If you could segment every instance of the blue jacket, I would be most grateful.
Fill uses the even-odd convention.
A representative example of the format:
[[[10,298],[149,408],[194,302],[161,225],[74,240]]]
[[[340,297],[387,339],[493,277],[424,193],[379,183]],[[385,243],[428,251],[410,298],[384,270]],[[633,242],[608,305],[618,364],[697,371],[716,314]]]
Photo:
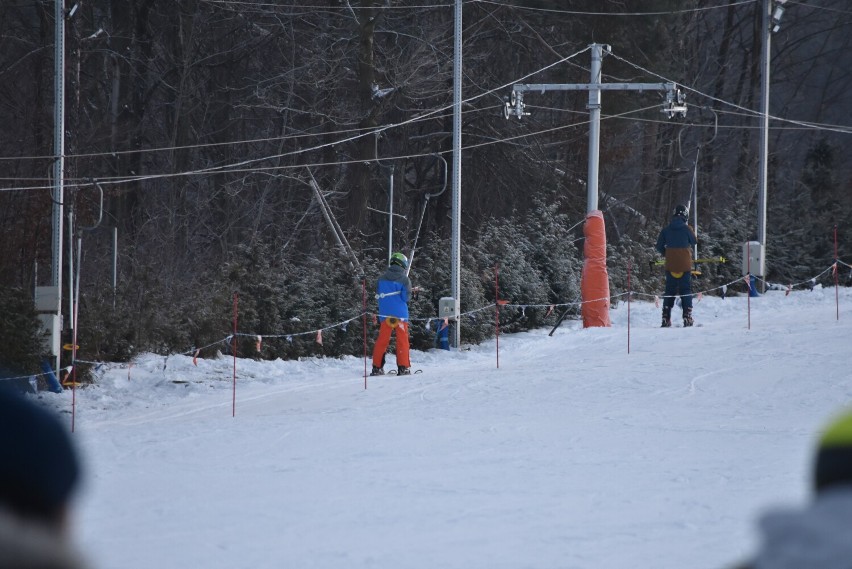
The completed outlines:
[[[697,242],[694,232],[682,217],[674,216],[670,224],[662,229],[656,244],[656,250],[666,258],[665,269],[671,272],[683,272],[690,271],[692,267],[692,247]]]
[[[410,281],[403,268],[397,265],[392,265],[380,276],[377,286],[377,292],[379,320],[383,321],[385,317],[393,316],[406,321],[409,316],[407,303],[411,286]]]

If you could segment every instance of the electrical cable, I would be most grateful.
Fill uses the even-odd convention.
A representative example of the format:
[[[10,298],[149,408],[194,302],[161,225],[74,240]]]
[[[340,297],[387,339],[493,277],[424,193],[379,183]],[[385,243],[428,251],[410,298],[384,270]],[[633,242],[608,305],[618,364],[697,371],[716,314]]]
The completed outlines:
[[[745,116],[760,117],[761,113],[705,93],[699,90],[676,82],[666,78],[626,59],[611,52],[606,52],[604,55],[612,57],[624,63],[664,81],[673,82],[683,89],[711,100],[734,108],[743,111]],[[805,128],[821,130],[846,134],[852,132],[852,126],[838,125],[827,125],[792,119],[788,119],[771,115],[767,118],[780,122],[796,125]]]
[[[732,7],[756,3],[757,0],[742,0],[738,2],[727,3],[714,6],[699,7],[679,10],[648,12],[591,12],[571,10],[540,8],[528,6],[521,6],[495,0],[471,0],[477,3],[489,4],[522,10],[551,13],[584,16],[607,16],[620,17],[657,16],[685,14]]]
[[[179,176],[209,174],[228,172],[243,171],[234,168],[266,160],[297,155],[347,143],[371,135],[375,135],[385,131],[415,123],[428,118],[432,118],[453,108],[454,104],[448,104],[399,123],[392,123],[378,126],[349,137],[299,150],[240,161],[226,166],[216,166],[192,171],[142,176],[129,176],[120,178],[98,177],[102,183],[122,183]],[[578,56],[589,50],[588,46],[573,54],[559,59],[539,69],[510,82],[480,93],[462,101],[462,105],[469,103],[507,88],[513,84],[547,70],[563,62]],[[32,186],[13,188],[0,188],[1,191],[45,189],[49,187],[41,186]],[[353,160],[349,161],[334,162],[338,164],[356,163],[361,161]],[[65,187],[74,187],[73,179],[68,181]],[[298,166],[307,166],[303,164]]]
[[[240,167],[268,160],[298,155],[350,142],[369,135],[373,135],[402,126],[445,116],[440,114],[450,109],[453,105],[445,105],[402,122],[383,125],[368,130],[360,129],[346,129],[338,132],[359,132],[350,137],[294,151],[245,160],[230,164],[189,171],[133,176],[109,177],[99,177],[100,181],[105,184],[117,184],[183,176],[228,173],[274,171],[310,166],[324,166],[349,164],[362,162],[358,160],[347,160],[265,168],[256,168],[245,169]],[[591,48],[587,47],[582,50],[553,62],[520,78],[465,99],[462,103],[469,103],[508,87],[580,55]],[[832,125],[772,117],[770,118],[803,128],[824,130],[846,134],[852,132],[852,128],[841,125]],[[588,123],[575,123],[531,133],[465,146],[464,150],[546,133]],[[693,93],[730,107],[743,111],[742,116],[759,117],[758,112],[712,96],[693,88],[677,84],[685,89]],[[650,71],[611,52],[605,54],[659,79],[670,82],[676,83],[661,75]],[[51,185],[30,185],[25,186],[0,188],[0,192],[51,189]],[[76,181],[74,178],[66,179],[66,187],[72,188],[87,185],[85,180]],[[607,119],[622,118],[637,111],[632,111],[606,117]],[[396,158],[411,158],[427,156],[431,153],[392,157]],[[475,109],[463,112],[480,112],[488,109]],[[260,140],[284,140],[284,138],[257,139]],[[631,120],[647,121],[651,119],[635,118]],[[312,136],[308,134],[294,136],[294,138]],[[70,155],[65,159],[72,159],[78,156]],[[155,149],[150,151],[164,151],[169,149]],[[750,128],[744,126],[728,128]],[[198,145],[194,147],[203,147],[209,145]],[[107,155],[115,153],[103,153],[100,155]],[[217,144],[236,144],[232,143],[215,143]],[[34,178],[24,178],[30,180],[37,180]],[[15,182],[22,178],[14,178]],[[92,154],[83,156],[98,156]]]

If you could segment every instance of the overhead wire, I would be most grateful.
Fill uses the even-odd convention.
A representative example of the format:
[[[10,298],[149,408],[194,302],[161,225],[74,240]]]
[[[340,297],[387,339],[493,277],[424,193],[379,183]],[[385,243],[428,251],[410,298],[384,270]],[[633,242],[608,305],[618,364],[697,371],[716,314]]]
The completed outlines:
[[[446,116],[452,105],[445,105],[398,123],[391,123],[367,129],[341,129],[330,134],[356,133],[351,136],[306,148],[193,170],[132,176],[98,177],[99,181],[106,184],[117,184],[184,176],[229,173],[275,171],[308,166],[342,165],[363,162],[363,160],[344,160],[285,166],[244,168],[247,166],[269,160],[295,156],[354,141],[365,136],[374,135],[395,128]],[[143,152],[156,152],[217,146],[297,139],[317,136],[317,134],[301,133],[284,137],[276,137],[175,147],[73,155],[67,155],[65,159],[71,159]],[[614,58],[636,69],[662,80],[674,83],[688,91],[739,111],[741,116],[760,117],[759,112],[713,96],[691,87],[673,81],[611,52],[605,52],[606,56]],[[466,99],[461,103],[466,104],[492,94],[579,56],[591,48],[587,47],[553,62],[510,82],[482,92]],[[847,134],[852,132],[852,126],[808,122],[771,116],[773,120],[808,129],[818,129]],[[463,147],[469,149],[544,134],[565,128],[572,128],[586,123],[574,123],[536,132],[513,136]],[[0,191],[49,190],[53,186],[40,184],[0,188]],[[86,186],[88,178],[77,180],[71,178],[66,180],[67,187]],[[53,159],[52,155],[41,157],[0,157],[0,160]],[[630,111],[605,118],[623,118],[640,111]],[[412,158],[426,156],[432,152],[394,157],[399,158]],[[487,109],[471,109],[463,113],[480,112]],[[661,122],[650,119],[635,118],[631,120]],[[21,177],[0,180],[7,181],[21,181]],[[735,128],[750,128],[739,125]],[[33,180],[38,178],[22,178]]]
[[[799,1],[795,0],[787,0],[789,3],[789,5],[794,5],[812,9],[848,15],[852,15],[852,11],[829,7],[825,6],[821,6],[809,3]]]
[[[242,171],[240,167],[259,162],[312,152],[333,146],[345,144],[367,136],[379,134],[388,130],[411,124],[429,118],[435,119],[437,115],[452,108],[453,104],[448,104],[403,121],[398,123],[391,123],[371,128],[349,137],[293,151],[244,160],[228,165],[224,165],[183,172],[117,177],[98,177],[99,182],[110,184],[124,183],[181,176],[226,173]],[[485,91],[461,101],[462,105],[469,103],[507,88],[512,85],[558,65],[563,62],[578,56],[589,50],[588,46],[570,55],[563,57],[546,65],[515,80]],[[0,191],[40,190],[47,189],[53,186],[27,186],[23,187],[0,188]],[[333,162],[341,164],[363,162],[363,160]],[[66,186],[74,187],[75,183],[72,178]],[[65,159],[72,159],[70,155]],[[307,164],[300,164],[303,168]]]
[[[298,9],[311,10],[337,10],[354,12],[364,10],[379,11],[397,11],[417,9],[448,8],[454,6],[454,2],[448,2],[399,5],[393,5],[389,3],[382,5],[364,6],[354,5],[348,2],[337,5],[321,5],[308,2],[286,4],[267,2],[253,2],[245,0],[202,0],[204,4],[225,8],[237,7],[248,8]],[[710,6],[702,6],[673,10],[643,11],[602,12],[528,6],[497,0],[463,0],[463,4],[486,4],[528,11],[583,16],[601,16],[630,17],[674,15],[694,13],[753,4],[758,0],[743,0]]]
[[[294,152],[267,156],[249,160],[256,161],[279,158],[298,153],[306,152],[340,144],[344,144],[365,136],[374,135],[396,127],[404,126],[428,119],[442,118],[448,115],[439,115],[439,113],[450,110],[454,105],[450,104],[427,112],[399,123],[392,123],[370,128],[347,129],[337,132],[341,133],[361,131],[360,133],[347,138]],[[528,74],[510,82],[483,92],[462,101],[462,104],[468,103],[506,88],[513,84],[526,79],[580,55],[589,49],[588,46],[573,54],[564,57]],[[153,149],[147,151],[166,151],[236,144],[242,142],[224,142],[222,143],[214,143]],[[144,150],[128,150],[130,151],[96,153],[79,155],[65,155],[65,159],[75,159],[79,157],[111,156],[117,154],[138,153]],[[253,141],[243,141],[244,143],[286,140],[286,137],[272,137]],[[53,155],[36,158],[53,160]],[[6,158],[7,159],[19,160],[24,158],[18,157]],[[312,134],[293,135],[297,137],[303,136],[308,137]],[[206,173],[205,169],[197,173]],[[211,167],[211,171],[216,169],[218,167]]]
[[[738,2],[728,2],[713,6],[703,6],[687,9],[646,12],[598,12],[560,9],[556,8],[542,8],[531,6],[526,6],[509,3],[505,1],[491,0],[470,0],[477,3],[497,5],[521,10],[571,15],[590,16],[611,16],[620,17],[657,16],[685,14],[752,4],[758,0],[741,0]]]
[[[325,10],[342,10],[346,11],[355,10],[374,10],[378,11],[389,10],[423,9],[430,8],[446,8],[455,6],[453,2],[425,4],[403,5],[392,5],[388,4],[379,6],[364,6],[352,5],[348,2],[337,6],[312,4],[308,3],[302,4],[290,4],[282,5],[281,3],[265,2],[252,2],[244,0],[200,0],[204,3],[212,5],[219,5],[227,7],[233,6],[286,9]],[[468,3],[476,0],[464,0]]]
[[[363,159],[353,159],[324,162],[319,162],[269,166],[256,166],[249,168],[235,168],[207,173],[257,173],[319,167],[323,167],[363,163]],[[523,139],[588,125],[588,120],[564,125],[560,125],[539,130],[477,143],[464,145],[462,150],[469,150],[497,144],[507,143]],[[197,171],[148,175],[143,175],[132,177],[104,177],[97,179],[100,184],[109,185],[183,176],[199,175],[205,173]],[[396,160],[420,158],[436,155],[435,151],[422,153],[402,154],[385,157],[384,160]],[[646,111],[660,106],[657,104],[612,115],[604,115],[601,120],[622,118],[632,114]],[[31,186],[12,188],[19,191],[24,190],[48,189],[52,186]],[[11,191],[1,187],[0,191]],[[72,188],[78,184],[72,183]]]
[[[233,168],[210,173],[258,173],[291,170],[305,168],[336,166],[363,163],[361,159],[331,161],[269,166],[254,166],[250,168]],[[518,140],[570,129],[587,126],[589,121],[579,122],[551,127],[539,130],[477,143],[464,145],[462,150],[469,150],[497,144],[509,143]],[[146,175],[131,177],[126,176],[97,178],[100,184],[110,185],[174,177],[198,175],[205,173],[198,171],[188,171],[184,172]],[[655,104],[649,106],[631,110],[616,114],[603,116],[601,120],[613,120],[649,110],[660,106]],[[402,154],[385,157],[384,160],[400,160],[426,157],[436,155],[435,151],[422,153]],[[27,190],[48,189],[52,186],[31,186],[14,188],[14,190]],[[90,181],[76,183],[72,181],[71,187],[87,185]],[[12,190],[0,188],[0,192]],[[451,152],[447,151],[440,154]]]
[[[83,153],[66,155],[65,159],[72,159],[119,156],[124,155],[143,154],[159,152],[170,152],[182,150],[189,150],[203,148],[213,148],[223,146],[231,146],[241,144],[251,144],[308,138],[319,136],[337,135],[367,130],[364,126],[317,133],[303,133],[280,136],[231,141],[202,143],[198,144],[125,150],[110,151],[91,153]],[[9,160],[54,160],[54,155],[43,155],[39,156],[22,156],[6,157],[0,156],[0,161]]]
[[[651,71],[611,52],[605,52],[606,56],[612,57],[645,73],[662,80],[675,83],[679,87],[718,103],[743,111],[742,115],[757,118],[762,114],[758,111],[750,109],[729,101],[724,100],[678,82],[672,80],[664,76]],[[852,133],[852,126],[840,125],[832,125],[779,117],[772,115],[768,115],[768,118],[780,122],[787,123],[807,128],[836,132],[845,134]]]

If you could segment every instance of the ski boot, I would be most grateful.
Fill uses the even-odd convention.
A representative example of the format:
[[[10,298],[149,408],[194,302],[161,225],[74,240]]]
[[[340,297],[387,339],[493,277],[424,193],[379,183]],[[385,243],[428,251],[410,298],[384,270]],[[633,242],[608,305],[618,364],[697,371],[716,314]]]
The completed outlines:
[[[377,376],[384,375],[384,371],[383,368],[379,367],[373,366],[371,371],[370,376]]]
[[[671,327],[671,307],[664,307],[662,315],[662,322],[661,327],[665,328],[666,327]]]
[[[692,315],[692,308],[683,308],[683,323],[684,327],[688,327],[693,326],[694,322]]]
[[[401,376],[402,375],[410,375],[411,371],[409,367],[402,366],[398,366],[397,375]]]

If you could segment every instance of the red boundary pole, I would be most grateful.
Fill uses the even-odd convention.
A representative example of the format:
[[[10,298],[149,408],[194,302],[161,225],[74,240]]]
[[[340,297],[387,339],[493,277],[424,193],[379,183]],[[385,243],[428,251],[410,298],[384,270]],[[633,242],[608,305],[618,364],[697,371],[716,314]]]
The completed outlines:
[[[631,312],[630,314],[631,302],[631,260],[628,260],[627,269],[627,337],[627,353],[630,354],[630,326],[631,322],[630,320]]]
[[[237,333],[238,325],[237,327],[238,319],[238,293],[234,291],[233,298],[233,332],[232,341],[233,363],[233,379],[232,402],[232,417],[235,417],[235,405],[236,385],[237,363]]]
[[[839,282],[838,251],[837,226],[835,223],[834,230],[834,275],[835,279],[836,313],[836,318],[839,322]]]
[[[751,327],[750,314],[750,302],[752,286],[751,276],[750,269],[750,240],[747,244],[747,283],[747,305],[748,323],[748,327],[749,331]]]
[[[77,365],[76,361],[77,359],[77,305],[75,301],[73,320],[72,324],[73,328],[72,347],[72,366],[70,375],[72,384],[72,402],[71,425],[71,432],[75,433],[76,405]]]
[[[364,389],[367,390],[367,357],[368,353],[367,348],[367,318],[366,287],[366,278],[362,278],[362,292],[363,332],[364,366]]]
[[[494,270],[495,276],[495,320],[496,342],[496,366],[499,370],[499,316],[500,312],[499,305],[500,307],[499,294],[499,264],[497,263]]]

